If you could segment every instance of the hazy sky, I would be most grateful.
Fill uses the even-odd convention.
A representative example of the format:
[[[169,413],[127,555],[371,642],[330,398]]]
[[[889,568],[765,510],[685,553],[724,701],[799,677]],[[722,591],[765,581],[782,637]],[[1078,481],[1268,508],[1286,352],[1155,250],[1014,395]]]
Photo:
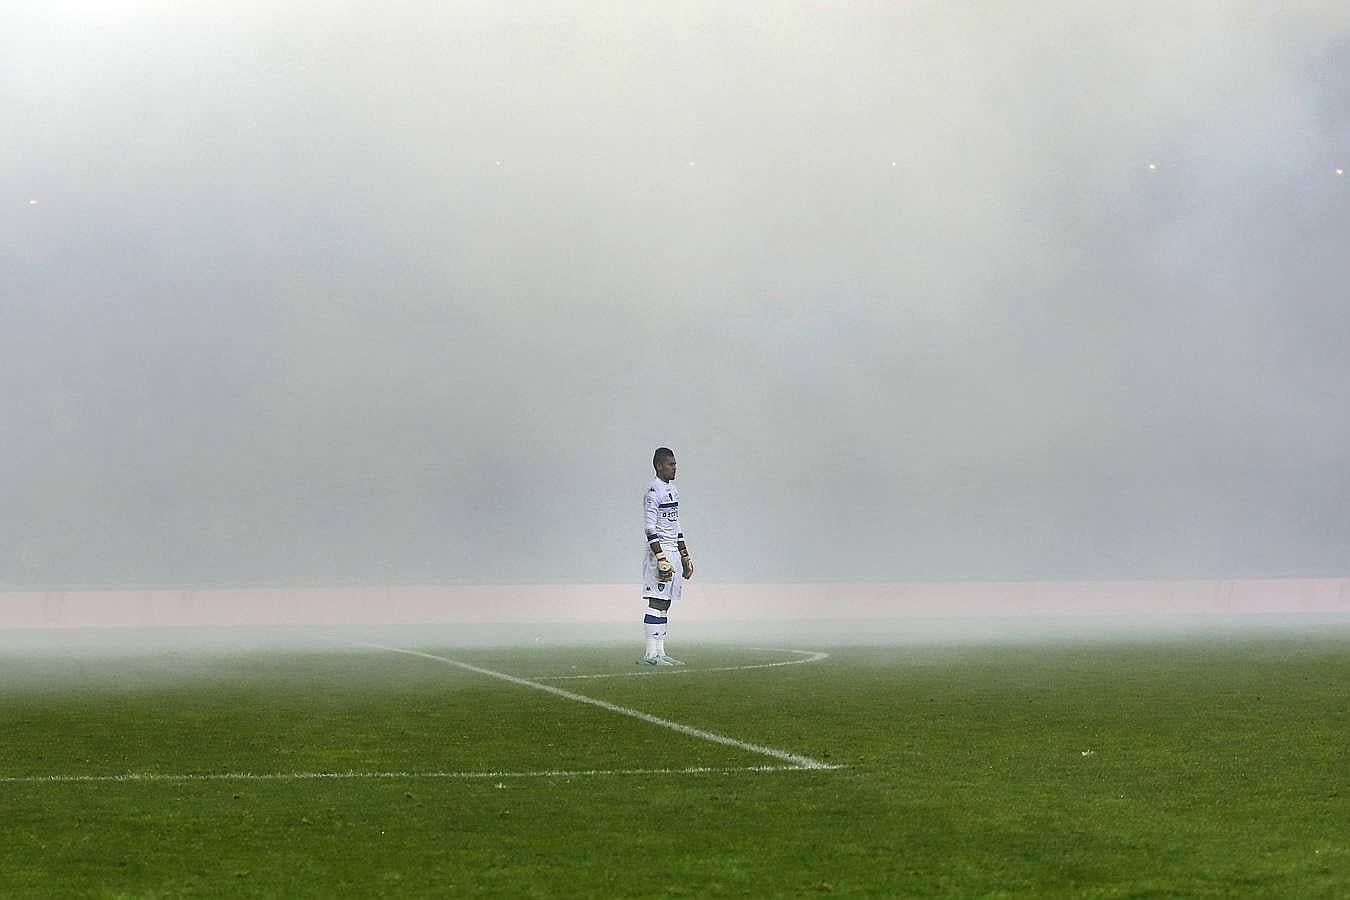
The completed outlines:
[[[1350,66],[1350,6],[1343,2],[629,2],[0,2],[0,372],[0,585],[638,580],[642,495],[654,446],[676,449],[687,531],[705,580],[1345,574],[1350,568],[1350,177]]]

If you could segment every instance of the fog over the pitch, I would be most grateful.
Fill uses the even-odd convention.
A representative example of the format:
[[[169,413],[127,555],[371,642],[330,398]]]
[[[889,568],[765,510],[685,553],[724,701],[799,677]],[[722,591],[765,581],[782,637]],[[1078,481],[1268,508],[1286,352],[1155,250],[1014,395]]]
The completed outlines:
[[[640,498],[657,444],[677,451],[686,525],[703,580],[1341,575],[1350,569],[1350,176],[1350,56],[1350,7],[1340,0],[1104,4],[487,2],[362,4],[61,2],[7,3],[0,43],[0,200],[1,583],[9,586],[241,583],[624,581],[638,578]]]

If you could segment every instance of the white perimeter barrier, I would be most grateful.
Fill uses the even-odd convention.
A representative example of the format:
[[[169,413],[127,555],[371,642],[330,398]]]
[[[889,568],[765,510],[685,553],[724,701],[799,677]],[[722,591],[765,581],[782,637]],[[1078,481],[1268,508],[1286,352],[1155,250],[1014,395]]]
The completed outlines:
[[[1242,580],[985,582],[800,584],[687,584],[681,604],[681,621],[820,620],[995,617],[1259,615],[1263,614],[1350,613],[1350,579],[1279,579]],[[630,621],[640,603],[638,587],[630,584],[574,585],[402,586],[390,587],[0,591],[0,628],[73,628],[113,626],[175,626],[598,622]]]

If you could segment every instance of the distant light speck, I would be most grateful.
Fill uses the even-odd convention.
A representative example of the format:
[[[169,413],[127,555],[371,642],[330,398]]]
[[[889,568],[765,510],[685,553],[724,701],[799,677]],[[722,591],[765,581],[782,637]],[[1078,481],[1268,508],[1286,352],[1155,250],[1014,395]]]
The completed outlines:
[[[30,206],[38,205],[39,201],[36,199],[30,199],[28,202]],[[1337,173],[1340,174],[1340,170],[1337,170]]]
[[[693,167],[696,165],[696,161],[689,161],[687,166]]]
[[[896,161],[891,161],[890,164],[891,167],[896,167],[898,166],[898,162]]]
[[[1344,169],[1342,168],[1335,169],[1335,174],[1338,176],[1344,176]],[[35,202],[37,201],[32,201]]]
[[[1147,164],[1147,168],[1151,171],[1156,171],[1157,167],[1156,163],[1151,162]]]
[[[496,159],[495,164],[497,167],[501,167],[503,163],[502,160],[497,160]]]

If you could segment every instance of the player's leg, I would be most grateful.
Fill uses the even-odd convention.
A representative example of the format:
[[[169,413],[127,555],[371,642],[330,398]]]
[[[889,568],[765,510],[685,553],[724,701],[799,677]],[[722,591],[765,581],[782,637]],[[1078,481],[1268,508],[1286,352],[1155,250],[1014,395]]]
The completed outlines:
[[[669,609],[679,597],[682,591],[683,580],[681,571],[677,568],[668,584],[668,598],[664,604],[667,622]],[[657,647],[659,659],[666,665],[684,665],[683,662],[668,655],[665,648],[665,640],[667,627],[663,623]]]
[[[647,598],[647,607],[644,617],[644,626],[646,633],[646,644],[642,663],[649,665],[670,665],[663,661],[663,647],[667,624],[667,613],[669,606],[669,600],[654,598]]]
[[[667,613],[670,603],[671,582],[662,582],[658,580],[655,559],[651,553],[647,553],[644,562],[644,587],[643,596],[647,606],[644,616],[645,646],[643,658],[638,662],[645,665],[673,665],[662,661],[663,654],[662,650],[667,624]]]

